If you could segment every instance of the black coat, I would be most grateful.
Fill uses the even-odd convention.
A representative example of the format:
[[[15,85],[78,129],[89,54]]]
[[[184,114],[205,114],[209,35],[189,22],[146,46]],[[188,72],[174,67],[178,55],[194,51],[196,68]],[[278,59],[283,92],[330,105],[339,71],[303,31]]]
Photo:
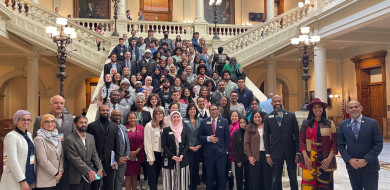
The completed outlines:
[[[239,129],[233,133],[232,139],[232,143],[233,155],[235,163],[243,162],[248,161],[248,157],[244,154],[244,140],[242,132],[244,130]]]
[[[96,150],[101,161],[104,167],[109,167],[111,164],[111,152],[114,151],[115,153],[115,160],[118,162],[120,151],[120,143],[119,134],[118,129],[119,131],[118,125],[110,121],[109,122],[108,129],[108,133],[106,134],[100,121],[101,120],[96,120],[98,121],[93,122],[88,125],[87,132],[95,137],[95,142]]]
[[[161,145],[164,153],[164,159],[167,158],[168,160],[168,164],[167,166],[163,164],[163,168],[170,169],[174,169],[176,162],[171,158],[176,155],[177,150],[175,137],[170,127],[165,127],[167,128],[164,128],[162,133],[161,136]],[[189,136],[186,130],[183,125],[183,129],[181,134],[181,138],[182,142],[179,143],[179,155],[183,155],[183,159],[180,163],[180,168],[185,167],[189,165],[189,162],[187,154],[190,144]]]
[[[286,157],[294,158],[297,152],[299,154],[299,133],[297,120],[295,114],[287,111],[284,112],[283,118],[281,126],[278,125],[274,111],[265,117],[264,126],[265,131],[264,136],[265,153],[270,154],[272,159],[283,159]]]
[[[110,74],[110,71],[112,67],[111,61],[110,63],[104,65],[104,78],[106,74]],[[120,73],[122,76],[122,65],[117,62],[116,64],[117,68],[117,73]]]

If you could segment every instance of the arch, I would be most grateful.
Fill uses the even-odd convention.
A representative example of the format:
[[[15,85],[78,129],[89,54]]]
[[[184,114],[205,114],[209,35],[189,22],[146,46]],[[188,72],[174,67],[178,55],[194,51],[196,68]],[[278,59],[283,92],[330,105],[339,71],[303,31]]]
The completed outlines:
[[[21,69],[16,69],[16,70],[9,72],[0,77],[0,95],[4,95],[4,91],[10,81],[15,78],[23,77],[27,78],[27,73],[25,72]]]
[[[276,74],[276,79],[284,82],[287,86],[289,90],[290,94],[295,92],[295,91],[291,82],[291,80],[284,75],[278,72]],[[263,74],[256,82],[256,86],[260,87],[261,84],[266,81],[267,75],[268,74]]]
[[[75,77],[67,84],[65,89],[67,89],[66,92],[67,95],[72,97],[77,87],[79,87],[80,82],[84,83],[86,78],[97,77],[91,73],[92,72],[86,71],[85,71],[77,75],[77,77]]]

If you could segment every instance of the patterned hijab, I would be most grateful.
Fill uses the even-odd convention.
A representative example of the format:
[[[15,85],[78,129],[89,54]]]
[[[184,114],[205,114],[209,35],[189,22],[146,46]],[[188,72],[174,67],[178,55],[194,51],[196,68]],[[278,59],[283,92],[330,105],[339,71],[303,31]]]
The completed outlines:
[[[50,114],[46,114],[42,117],[41,122],[41,127],[37,132],[37,136],[41,136],[43,137],[50,142],[58,149],[59,147],[60,139],[58,131],[55,127],[53,131],[49,131],[45,129],[44,130],[43,124],[44,126],[44,122],[48,117],[52,117],[56,122],[56,117]]]

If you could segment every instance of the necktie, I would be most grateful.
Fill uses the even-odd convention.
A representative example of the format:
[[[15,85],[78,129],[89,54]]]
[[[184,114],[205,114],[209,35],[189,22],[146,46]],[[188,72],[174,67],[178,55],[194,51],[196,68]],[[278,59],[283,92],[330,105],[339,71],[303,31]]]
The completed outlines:
[[[119,133],[120,139],[122,146],[124,144],[124,140],[122,128],[121,130],[119,125],[118,124],[119,130],[118,129]]]
[[[215,119],[212,120],[212,125],[211,125],[213,132],[214,136],[216,131],[215,128]]]
[[[352,130],[354,134],[355,138],[355,140],[358,140],[358,132],[359,134],[358,121],[356,120],[354,120],[352,126]]]

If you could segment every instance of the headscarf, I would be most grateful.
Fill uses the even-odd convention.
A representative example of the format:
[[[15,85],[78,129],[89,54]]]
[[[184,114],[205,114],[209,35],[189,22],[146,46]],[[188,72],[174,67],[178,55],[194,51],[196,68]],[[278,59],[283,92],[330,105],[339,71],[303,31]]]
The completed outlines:
[[[46,114],[42,117],[41,122],[41,127],[37,132],[37,136],[41,136],[50,142],[58,149],[59,147],[60,142],[60,138],[58,132],[58,131],[55,127],[53,131],[49,131],[45,129],[44,128],[43,126],[45,121],[48,117],[52,117],[56,122],[56,117],[50,114]]]
[[[156,80],[160,80],[162,73],[161,75],[161,68],[158,66],[157,65],[154,69],[154,71],[152,75],[152,79],[154,79],[151,81]],[[155,73],[155,69],[158,69],[160,72],[157,76]]]
[[[16,126],[19,119],[21,117],[25,115],[29,115],[31,118],[31,113],[29,111],[25,110],[19,110],[16,112],[15,113],[13,117],[13,122],[15,126]]]
[[[171,122],[169,123],[171,123],[170,127],[174,134],[176,140],[180,143],[182,141],[181,137],[182,129],[183,131],[182,117],[180,113],[181,112],[175,111],[174,111],[170,114],[169,118]],[[178,114],[180,117],[180,121],[178,125],[174,125],[172,122],[172,117],[174,114]]]
[[[177,69],[175,65],[173,64],[172,64],[169,66],[168,73],[172,78],[175,78],[177,74]],[[173,74],[170,69],[171,67],[175,67],[175,71]]]

